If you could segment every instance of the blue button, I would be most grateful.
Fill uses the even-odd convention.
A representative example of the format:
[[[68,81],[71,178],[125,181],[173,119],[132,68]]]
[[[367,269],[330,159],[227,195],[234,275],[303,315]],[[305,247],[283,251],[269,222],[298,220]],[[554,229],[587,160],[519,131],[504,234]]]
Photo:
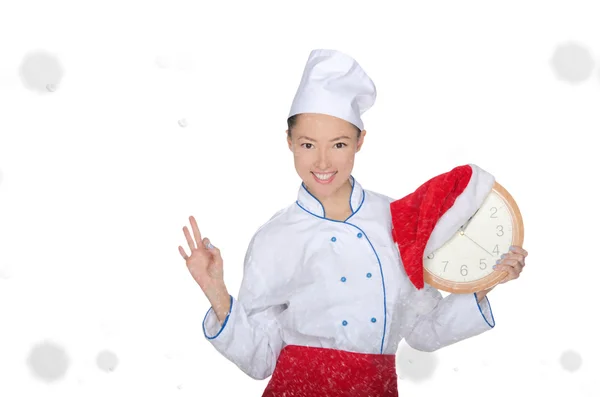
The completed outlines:
[[[345,320],[342,322],[343,326],[345,326],[349,323]]]
[[[359,232],[357,235],[358,238],[361,238],[363,236],[362,233]]]
[[[347,281],[346,280],[346,277],[342,277],[341,280],[343,282]]]
[[[372,317],[371,322],[375,323],[377,321],[375,320],[377,319],[373,318]]]
[[[336,240],[336,237],[332,237],[331,240],[333,242],[337,241]]]
[[[369,278],[373,277],[372,276],[372,274],[371,273],[367,273],[366,277],[367,276]]]

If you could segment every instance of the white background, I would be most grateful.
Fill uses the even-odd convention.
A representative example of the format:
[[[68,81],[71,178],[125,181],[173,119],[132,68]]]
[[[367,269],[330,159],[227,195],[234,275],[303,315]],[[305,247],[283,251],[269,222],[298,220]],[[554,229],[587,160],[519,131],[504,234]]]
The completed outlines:
[[[99,2],[21,1],[0,8],[0,396],[104,396],[108,395],[259,396],[269,380],[253,380],[219,354],[204,337],[201,323],[210,304],[189,273],[176,247],[187,247],[182,228],[194,214],[204,235],[223,251],[227,289],[237,297],[245,251],[254,231],[275,212],[295,201],[299,182],[285,139],[286,117],[309,53],[314,48],[335,48],[354,56],[378,86],[378,100],[363,118],[368,132],[353,173],[364,187],[400,199],[426,180],[461,164],[474,163],[494,175],[516,200],[524,217],[527,266],[521,277],[489,293],[496,324],[494,330],[433,353],[419,353],[402,344],[397,354],[400,396],[467,396],[542,395],[597,396],[600,348],[597,341],[598,231],[598,134],[600,123],[600,14],[595,1],[465,1],[393,2],[317,1],[289,2],[107,1]]]

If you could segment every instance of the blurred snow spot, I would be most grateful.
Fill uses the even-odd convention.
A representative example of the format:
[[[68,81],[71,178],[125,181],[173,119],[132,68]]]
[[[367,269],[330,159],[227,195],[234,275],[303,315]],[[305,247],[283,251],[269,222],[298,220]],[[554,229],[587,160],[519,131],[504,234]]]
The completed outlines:
[[[398,349],[396,361],[398,375],[399,379],[405,379],[417,382],[421,382],[432,377],[438,365],[438,360],[436,355],[431,352],[424,352],[413,349],[407,343],[402,343]]]
[[[12,268],[6,263],[4,263],[4,264],[0,266],[0,279],[9,279],[12,275]]]
[[[185,119],[180,119],[178,122],[181,127],[186,127],[187,125],[187,120]]]
[[[164,56],[157,56],[155,60],[156,65],[160,68],[165,69],[170,67],[170,59]]]
[[[581,367],[582,363],[582,359],[580,355],[574,351],[570,350],[562,353],[560,359],[560,363],[563,368],[569,372],[573,372],[577,370]]]
[[[64,76],[64,71],[59,62],[58,58],[54,55],[44,51],[38,51],[27,54],[24,58],[19,69],[19,73],[21,80],[26,88],[40,92],[54,91]]]
[[[110,372],[114,371],[118,364],[118,359],[115,353],[105,350],[98,354],[96,361],[98,367],[102,370],[106,372]]]
[[[185,70],[189,71],[194,69],[195,65],[194,60],[191,58],[182,58],[178,60],[178,69],[181,70]]]
[[[578,44],[570,42],[557,47],[551,60],[552,67],[558,79],[572,83],[579,83],[587,79],[591,76],[594,66],[594,62],[589,50]]]
[[[169,57],[165,56],[157,56],[155,59],[155,63],[159,68],[163,69],[167,69],[172,68],[174,65],[176,69],[185,71],[189,71],[194,70],[195,66],[195,60],[188,55],[178,57],[174,62]]]
[[[26,361],[26,362],[33,374],[42,380],[47,381],[55,381],[64,376],[69,365],[69,359],[64,349],[56,344],[48,341],[43,341],[33,347]]]

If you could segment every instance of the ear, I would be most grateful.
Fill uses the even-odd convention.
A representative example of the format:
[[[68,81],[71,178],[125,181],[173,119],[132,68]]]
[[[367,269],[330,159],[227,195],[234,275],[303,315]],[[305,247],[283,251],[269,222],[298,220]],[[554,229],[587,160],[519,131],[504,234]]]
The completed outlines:
[[[289,135],[289,130],[284,131],[286,132],[286,137],[288,145],[289,150],[292,151],[293,151],[292,146],[292,141],[290,136]]]
[[[358,140],[357,147],[356,153],[357,152],[359,152],[362,146],[364,141],[364,137],[365,137],[367,131],[366,130],[362,130],[361,134]]]

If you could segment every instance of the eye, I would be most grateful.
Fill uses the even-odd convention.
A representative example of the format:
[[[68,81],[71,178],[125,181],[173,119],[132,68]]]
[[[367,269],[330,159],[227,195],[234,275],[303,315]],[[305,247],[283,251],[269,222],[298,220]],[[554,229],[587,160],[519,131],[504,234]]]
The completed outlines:
[[[307,148],[307,149],[311,149],[310,148],[305,146],[306,145],[313,145],[310,143],[304,143],[300,145],[303,146]]]
[[[336,146],[336,148],[341,149],[342,147],[347,146],[345,143],[339,142],[335,144]],[[338,146],[341,145],[343,146]]]

